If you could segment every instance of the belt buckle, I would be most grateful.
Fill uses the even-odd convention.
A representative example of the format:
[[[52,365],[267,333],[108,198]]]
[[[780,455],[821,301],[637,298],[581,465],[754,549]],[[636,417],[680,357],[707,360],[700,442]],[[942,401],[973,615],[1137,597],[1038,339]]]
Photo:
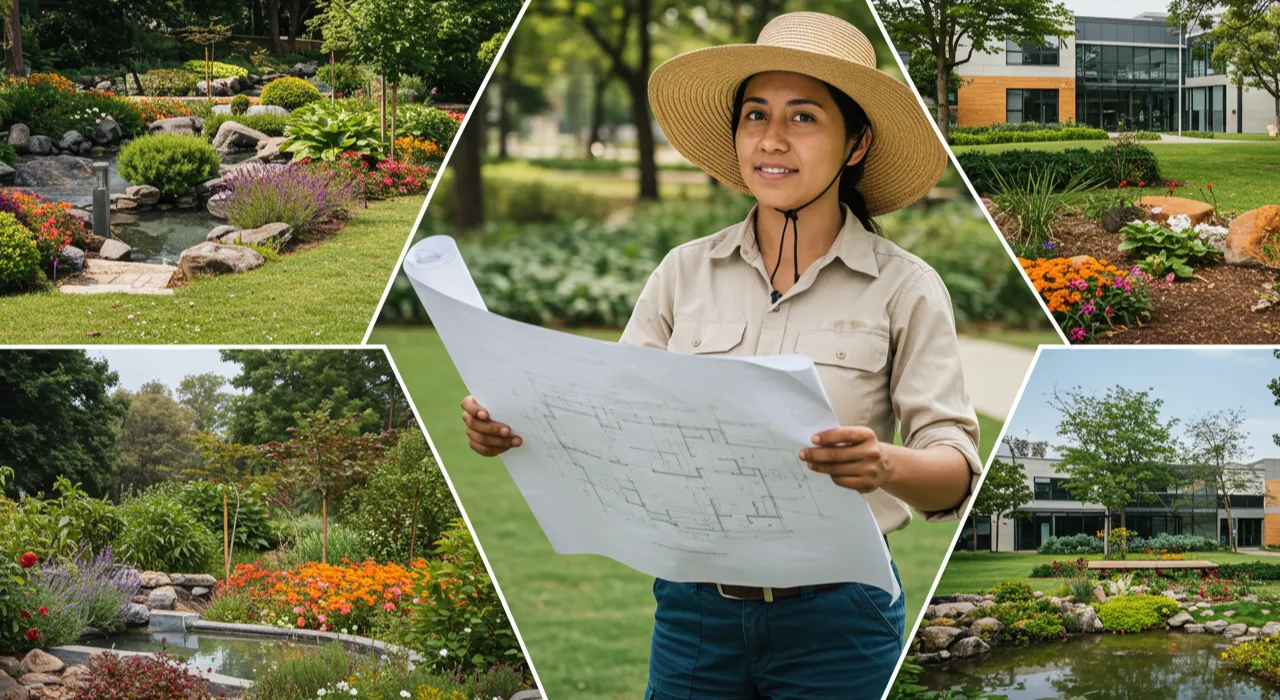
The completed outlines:
[[[716,582],[715,586],[718,593],[721,597],[732,600],[747,600],[749,599],[732,596],[725,593],[722,584]],[[770,603],[774,601],[773,590],[771,587],[762,587],[764,601]]]

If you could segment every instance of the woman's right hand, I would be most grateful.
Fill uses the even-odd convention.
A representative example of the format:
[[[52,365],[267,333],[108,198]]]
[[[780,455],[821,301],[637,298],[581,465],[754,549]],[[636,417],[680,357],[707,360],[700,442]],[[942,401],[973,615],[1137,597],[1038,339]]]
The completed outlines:
[[[491,420],[488,411],[479,405],[473,397],[469,395],[460,403],[464,411],[462,418],[465,424],[470,446],[474,451],[483,456],[496,456],[522,444],[522,438],[513,434],[509,426]]]

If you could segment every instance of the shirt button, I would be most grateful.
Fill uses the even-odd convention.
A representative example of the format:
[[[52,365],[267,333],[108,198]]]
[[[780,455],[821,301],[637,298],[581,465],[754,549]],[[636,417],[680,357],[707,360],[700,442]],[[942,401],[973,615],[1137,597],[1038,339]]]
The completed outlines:
[[[692,343],[694,347],[699,347],[701,343],[700,339],[695,339]]]
[[[841,359],[841,360],[845,359],[846,355],[845,351],[841,350],[837,351],[836,355],[837,359]]]

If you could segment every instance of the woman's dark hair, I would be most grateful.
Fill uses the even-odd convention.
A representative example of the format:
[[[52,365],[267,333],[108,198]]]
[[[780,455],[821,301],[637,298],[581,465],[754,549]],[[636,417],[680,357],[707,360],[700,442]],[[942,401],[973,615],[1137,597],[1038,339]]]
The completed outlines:
[[[862,177],[867,159],[865,155],[854,165],[845,167],[838,184],[838,200],[848,206],[865,228],[870,231],[878,232],[879,228],[875,221],[871,218],[866,201],[857,188]],[[850,97],[842,91],[829,84],[824,82],[843,117],[847,138],[859,144],[870,126],[870,121],[863,109]],[[740,83],[735,93],[731,121],[731,134],[736,137],[749,77]]]

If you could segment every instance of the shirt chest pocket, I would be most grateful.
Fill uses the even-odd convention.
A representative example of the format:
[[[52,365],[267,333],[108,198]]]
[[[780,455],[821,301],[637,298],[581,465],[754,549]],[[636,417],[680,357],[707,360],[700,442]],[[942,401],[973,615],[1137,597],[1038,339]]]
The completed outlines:
[[[824,387],[842,425],[866,425],[875,417],[892,410],[889,388],[890,365],[889,360],[890,343],[887,330],[870,327],[842,331],[824,330],[802,332],[797,339],[796,353],[813,358]]]
[[[745,320],[725,320],[703,319],[676,315],[667,349],[671,351],[692,354],[740,354],[733,351],[741,345],[747,324]]]

